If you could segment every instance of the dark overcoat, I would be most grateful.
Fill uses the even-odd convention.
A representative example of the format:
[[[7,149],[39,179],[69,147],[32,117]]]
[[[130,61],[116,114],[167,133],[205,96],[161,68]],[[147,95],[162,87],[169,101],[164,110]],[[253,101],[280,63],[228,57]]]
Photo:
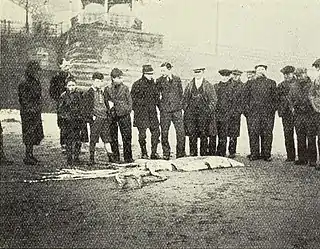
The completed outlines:
[[[284,81],[280,83],[277,87],[278,102],[278,106],[277,110],[278,110],[279,117],[289,117],[293,115],[290,106],[289,99],[289,95],[290,89],[295,82],[296,80],[295,78],[289,81]]]
[[[18,88],[18,94],[20,106],[20,113],[22,125],[22,130],[23,140],[24,144],[29,145],[39,145],[44,137],[41,115],[41,110],[42,104],[41,93],[42,89],[41,88],[40,81],[31,75],[27,75],[25,81],[20,84]]]
[[[243,90],[244,110],[249,117],[263,115],[274,115],[277,108],[277,102],[278,100],[277,95],[276,82],[264,76],[249,81],[245,84],[244,91]]]
[[[307,135],[312,136],[316,136],[318,133],[318,126],[319,124],[317,118],[318,114],[313,107],[311,100],[309,98],[310,92],[312,88],[312,83],[309,78],[304,80],[297,80],[292,86],[289,93],[289,99],[291,108],[293,111],[295,119],[295,127],[297,132],[302,129],[306,129]]]
[[[217,96],[216,119],[226,125],[227,136],[234,137],[238,137],[240,134],[240,122],[242,110],[242,100],[243,82],[239,81],[230,80],[226,82],[220,82],[215,85],[215,89]]]
[[[158,78],[156,82],[158,88],[161,95],[160,106],[160,111],[163,112],[169,112],[169,113],[178,111],[182,110],[183,96],[183,89],[182,85],[181,80],[178,76],[172,75],[172,79],[168,80],[167,78],[162,76],[163,77]]]
[[[50,97],[57,102],[58,102],[62,93],[66,91],[66,80],[71,74],[67,72],[63,71],[59,71],[55,76],[53,76],[50,82],[49,91]]]
[[[131,91],[132,101],[132,108],[134,112],[134,119],[133,126],[140,128],[154,128],[159,127],[159,121],[157,113],[157,107],[159,108],[160,99],[160,95],[154,80],[149,80],[143,76],[137,81],[133,83]]]
[[[192,93],[195,88],[195,78],[186,86],[184,93],[183,101],[184,113],[184,124],[185,128],[186,136],[200,136],[200,133],[204,133],[208,136],[213,136],[217,134],[216,122],[215,117],[215,111],[216,107],[217,99],[216,93],[214,87],[208,81],[204,79],[202,83],[201,89],[202,93],[200,95],[196,96]]]

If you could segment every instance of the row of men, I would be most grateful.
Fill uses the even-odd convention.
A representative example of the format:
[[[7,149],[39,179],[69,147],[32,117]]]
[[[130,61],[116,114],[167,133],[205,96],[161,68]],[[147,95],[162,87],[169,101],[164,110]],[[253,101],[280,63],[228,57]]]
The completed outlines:
[[[314,167],[317,159],[316,138],[319,133],[319,111],[315,105],[317,98],[310,98],[312,91],[318,94],[316,81],[312,85],[305,69],[295,69],[290,66],[281,69],[286,79],[276,88],[276,82],[266,77],[267,65],[257,65],[254,72],[247,72],[254,75],[245,85],[240,80],[241,71],[237,70],[219,70],[223,80],[214,86],[204,79],[204,68],[198,68],[194,70],[194,78],[183,91],[180,78],[171,74],[172,65],[164,62],[161,66],[162,76],[155,82],[153,78],[153,68],[149,65],[143,66],[141,79],[134,83],[130,94],[128,88],[122,82],[122,72],[118,69],[114,69],[111,73],[112,85],[101,92],[103,75],[98,73],[93,75],[94,82],[100,82],[100,86],[95,83],[85,96],[91,96],[91,101],[80,101],[80,95],[73,90],[75,82],[67,72],[61,72],[52,80],[50,90],[51,96],[58,102],[58,123],[61,129],[61,140],[67,139],[68,162],[77,161],[80,147],[80,139],[84,129],[75,111],[77,106],[85,106],[85,111],[79,111],[90,123],[90,161],[94,163],[94,146],[100,136],[106,143],[110,142],[112,152],[116,156],[115,160],[119,160],[118,137],[118,124],[124,141],[124,159],[128,162],[132,161],[131,142],[131,121],[130,117],[131,105],[134,112],[134,126],[138,128],[142,158],[147,158],[146,141],[146,129],[150,129],[152,135],[151,140],[151,159],[159,158],[157,151],[160,136],[159,121],[157,115],[157,106],[160,111],[161,136],[164,158],[169,160],[170,154],[170,146],[168,140],[168,133],[171,122],[175,125],[177,137],[177,146],[176,153],[177,157],[185,156],[185,136],[189,136],[190,150],[190,156],[196,156],[198,151],[197,141],[200,137],[200,155],[215,155],[226,156],[227,137],[229,137],[229,155],[234,158],[240,127],[240,117],[242,113],[247,117],[248,129],[250,141],[251,160],[263,159],[267,161],[271,160],[272,137],[275,112],[277,108],[283,121],[288,161],[295,161],[295,152],[293,136],[295,126],[298,138],[298,159],[297,164],[305,164],[309,162]],[[41,88],[39,82],[24,83],[19,86],[19,98],[21,105],[22,124],[24,119],[36,116],[29,113],[24,115],[26,107],[32,109],[41,107],[40,100],[31,104],[27,101],[37,100],[35,96],[41,94]],[[36,162],[31,147],[25,141],[26,134],[31,133],[30,139],[36,140],[34,144],[39,144],[43,137],[43,132],[38,132],[38,137],[29,130],[40,131],[42,130],[34,125],[22,125],[26,147],[26,155],[25,162],[31,164]],[[37,71],[37,66],[35,62],[29,64],[31,71]],[[66,78],[68,90],[61,95],[58,90],[65,91]],[[312,64],[319,70],[320,60]],[[26,86],[39,86],[35,89],[26,89]],[[216,135],[218,135],[218,146],[216,146]],[[31,74],[26,73],[26,78]]]
[[[184,93],[180,78],[171,73],[172,65],[164,62],[161,66],[161,77],[153,83],[153,68],[148,65],[143,66],[143,77],[132,85],[131,95],[133,100],[134,120],[134,126],[138,127],[142,158],[147,158],[145,139],[146,129],[150,129],[152,136],[151,140],[152,146],[151,159],[159,158],[156,152],[160,137],[159,123],[156,113],[156,106],[160,111],[161,140],[163,149],[164,159],[170,159],[170,146],[168,140],[168,133],[171,122],[175,125],[177,144],[176,153],[177,157],[185,156],[185,135],[190,136],[190,156],[196,156],[198,150],[197,141],[200,136],[200,155],[213,155],[226,156],[227,137],[229,137],[229,156],[234,157],[236,153],[237,141],[240,132],[240,117],[243,113],[247,118],[251,154],[249,158],[252,160],[263,159],[267,161],[271,161],[271,152],[275,112],[278,108],[279,116],[282,117],[287,155],[287,161],[294,161],[296,157],[293,135],[295,125],[297,130],[298,140],[298,157],[297,164],[315,164],[317,155],[314,137],[318,131],[318,111],[314,100],[309,100],[311,82],[307,75],[307,71],[301,68],[296,70],[291,66],[284,67],[281,71],[284,76],[284,80],[277,88],[275,82],[266,77],[267,65],[257,65],[254,71],[247,72],[248,81],[245,85],[240,81],[241,71],[224,69],[219,71],[222,78],[220,82],[213,87],[203,76],[204,68],[194,69],[194,78],[187,86]],[[298,102],[301,94],[300,90],[301,85],[308,94],[302,97],[302,102]],[[319,59],[312,64],[319,71]],[[307,110],[302,112],[305,116],[301,116],[301,108]],[[216,144],[217,138],[218,134],[218,147]],[[308,148],[307,145],[307,133],[308,135]]]

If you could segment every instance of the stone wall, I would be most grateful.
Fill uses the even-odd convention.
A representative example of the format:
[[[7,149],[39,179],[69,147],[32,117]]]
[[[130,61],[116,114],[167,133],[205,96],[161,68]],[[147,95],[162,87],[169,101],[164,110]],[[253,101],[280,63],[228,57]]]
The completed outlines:
[[[117,28],[96,23],[97,24],[82,24],[70,30],[69,35],[69,41],[65,51],[66,59],[71,61],[71,72],[77,79],[79,84],[87,86],[91,84],[90,80],[93,72],[98,71],[103,73],[107,79],[113,67],[117,67],[124,71],[124,80],[130,84],[141,76],[141,68],[143,64],[158,64],[162,62],[161,52],[162,46],[162,36],[124,28]]]

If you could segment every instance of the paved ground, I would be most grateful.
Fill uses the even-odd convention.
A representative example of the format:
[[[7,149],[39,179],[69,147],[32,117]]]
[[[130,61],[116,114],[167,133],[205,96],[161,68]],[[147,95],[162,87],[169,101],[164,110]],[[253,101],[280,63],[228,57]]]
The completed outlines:
[[[185,173],[175,172],[165,172],[169,179],[164,182],[154,183],[137,190],[119,190],[113,179],[102,179],[67,181],[52,181],[41,183],[24,183],[23,179],[29,179],[65,166],[65,159],[58,146],[54,116],[45,114],[44,118],[46,138],[36,153],[43,163],[35,168],[22,165],[23,147],[21,143],[20,124],[13,122],[4,122],[6,151],[10,159],[16,162],[12,165],[1,166],[0,235],[0,247],[97,247],[120,248],[274,248],[320,248],[320,173],[306,166],[295,166],[289,163],[283,163],[283,146],[281,142],[281,130],[277,119],[276,124],[274,159],[273,163],[247,161],[245,154],[248,150],[245,126],[242,128],[238,160],[245,163],[247,167]],[[14,113],[0,113],[2,120],[11,117],[17,118]],[[134,133],[134,156],[138,155],[136,135]],[[98,151],[99,157],[103,161],[102,149]],[[81,159],[86,160],[89,155],[83,154]]]

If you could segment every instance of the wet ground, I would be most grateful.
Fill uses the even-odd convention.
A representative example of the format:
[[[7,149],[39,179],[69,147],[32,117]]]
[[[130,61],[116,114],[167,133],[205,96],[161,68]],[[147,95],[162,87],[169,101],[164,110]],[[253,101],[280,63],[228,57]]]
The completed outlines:
[[[32,167],[22,165],[23,152],[19,124],[14,122],[4,122],[5,134],[5,148],[9,158],[14,160],[14,164],[1,166],[0,247],[98,247],[117,248],[320,248],[320,172],[306,166],[295,166],[291,163],[285,163],[278,140],[281,134],[275,134],[276,148],[280,148],[273,161],[269,163],[263,161],[249,162],[245,157],[247,137],[242,137],[239,143],[239,155],[236,159],[245,163],[247,167],[221,169],[193,172],[163,172],[169,179],[165,181],[147,185],[140,189],[128,190],[120,190],[113,178],[69,181],[52,181],[33,183],[27,183],[22,181],[65,167],[65,159],[59,148],[54,125],[45,121],[46,138],[35,154],[41,159],[42,165]],[[99,148],[99,160],[103,163],[103,150]],[[138,148],[134,145],[134,156],[138,156]],[[82,160],[87,160],[88,154],[82,154]]]

